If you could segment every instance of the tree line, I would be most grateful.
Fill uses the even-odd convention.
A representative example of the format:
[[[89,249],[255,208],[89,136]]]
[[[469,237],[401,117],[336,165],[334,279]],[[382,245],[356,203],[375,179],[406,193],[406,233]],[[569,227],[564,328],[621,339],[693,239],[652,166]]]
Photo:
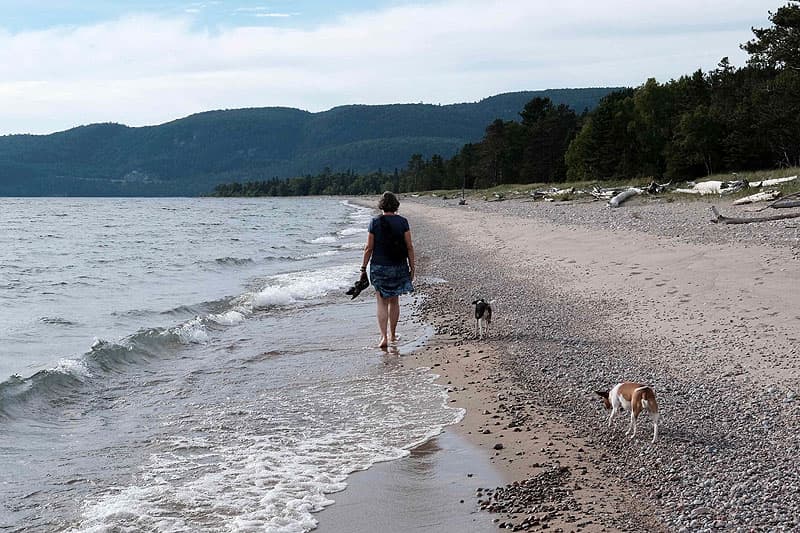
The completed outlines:
[[[292,179],[218,185],[214,195],[240,195],[375,194],[387,189],[402,192],[443,189],[483,188],[512,183],[554,183],[568,181],[636,179],[640,178],[691,179],[715,173],[795,166],[800,166],[800,0],[792,0],[768,15],[772,26],[753,30],[754,38],[740,46],[748,55],[746,66],[737,69],[724,57],[713,71],[699,71],[662,84],[651,78],[639,87],[620,90],[605,96],[594,110],[579,113],[564,104],[556,105],[549,98],[537,97],[528,102],[519,114],[519,120],[496,120],[487,126],[481,142],[466,144],[452,158],[412,156],[404,168],[387,174],[380,171],[366,175],[326,172]]]

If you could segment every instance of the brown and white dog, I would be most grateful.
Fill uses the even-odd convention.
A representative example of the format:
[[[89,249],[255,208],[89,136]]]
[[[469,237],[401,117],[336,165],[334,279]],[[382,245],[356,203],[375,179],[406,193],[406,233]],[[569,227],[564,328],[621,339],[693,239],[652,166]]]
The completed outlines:
[[[617,383],[610,391],[594,391],[601,398],[606,409],[612,409],[608,421],[610,427],[615,416],[620,410],[631,410],[631,420],[626,435],[630,434],[631,439],[635,436],[638,416],[643,409],[650,412],[653,424],[653,436],[652,443],[656,442],[658,434],[659,412],[655,392],[651,387],[637,383],[627,382]]]

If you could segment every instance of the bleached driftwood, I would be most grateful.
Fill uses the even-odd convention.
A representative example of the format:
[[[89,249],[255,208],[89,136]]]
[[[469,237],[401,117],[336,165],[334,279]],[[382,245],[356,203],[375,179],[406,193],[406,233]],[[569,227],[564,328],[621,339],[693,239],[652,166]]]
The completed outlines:
[[[573,187],[568,187],[570,188],[561,189],[557,189],[550,193],[548,194],[551,196],[560,196],[562,195],[571,194],[575,192],[575,188]]]
[[[769,208],[783,208],[800,207],[800,192],[797,192],[790,194],[783,198],[775,201],[768,205],[752,211],[756,212],[765,210]]]
[[[712,180],[710,181],[702,182],[694,184],[691,188],[679,188],[675,189],[675,192],[690,194],[697,194],[701,195],[714,194],[719,194],[723,181]]]
[[[562,189],[553,188],[545,189],[541,189],[530,192],[530,196],[531,196],[535,199],[543,199],[552,201],[554,197],[563,196],[575,193],[576,189],[573,187]]]
[[[632,197],[643,193],[642,189],[632,187],[618,194],[609,200],[608,205],[613,208],[619,207],[623,202]]]
[[[797,175],[788,177],[763,180],[759,182],[751,182],[750,185],[752,187],[760,187],[773,186],[778,184],[783,183],[789,182],[797,179],[798,177]]]
[[[666,191],[671,185],[671,181],[664,184],[659,184],[654,181],[643,190],[650,194],[657,194]]]
[[[765,191],[754,194],[738,199],[733,202],[733,205],[738,205],[747,204],[764,201],[770,201],[775,199],[781,195],[780,191],[774,190],[769,191]]]
[[[794,218],[800,217],[800,212],[796,213],[791,213],[776,215],[761,217],[750,217],[746,218],[734,217],[725,217],[719,213],[715,206],[712,206],[711,208],[715,218],[711,220],[712,223],[733,224],[741,224],[759,222],[771,221]]]
[[[703,182],[695,183],[691,189],[683,188],[675,189],[675,192],[704,195],[713,194],[729,194],[740,190],[747,187],[747,182],[743,180],[733,181],[726,181],[710,180]]]
[[[627,189],[621,188],[600,188],[595,186],[589,194],[590,194],[597,199],[610,199]]]

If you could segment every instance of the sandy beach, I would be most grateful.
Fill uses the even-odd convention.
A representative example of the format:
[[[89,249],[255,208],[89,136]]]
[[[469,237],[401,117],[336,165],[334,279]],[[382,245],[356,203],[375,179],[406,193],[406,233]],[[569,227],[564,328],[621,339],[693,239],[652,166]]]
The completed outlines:
[[[515,530],[590,531],[707,531],[796,530],[800,525],[800,475],[795,463],[800,447],[800,368],[797,343],[800,331],[800,224],[793,220],[736,226],[710,224],[712,202],[725,214],[747,216],[724,200],[673,202],[639,199],[613,211],[601,203],[549,203],[515,200],[500,202],[472,201],[460,207],[454,199],[403,198],[400,212],[410,219],[417,251],[421,315],[435,326],[436,334],[427,347],[402,360],[408,365],[432,367],[450,391],[450,401],[468,413],[455,430],[484,452],[509,485],[477,489],[467,511],[490,510],[497,526]],[[651,445],[652,425],[645,413],[633,441],[623,436],[628,419],[623,415],[608,429],[607,416],[594,392],[628,379],[654,386],[663,412],[660,440]],[[488,339],[477,339],[470,301],[482,297],[493,302],[494,319]],[[470,464],[463,464],[464,477],[469,475]]]

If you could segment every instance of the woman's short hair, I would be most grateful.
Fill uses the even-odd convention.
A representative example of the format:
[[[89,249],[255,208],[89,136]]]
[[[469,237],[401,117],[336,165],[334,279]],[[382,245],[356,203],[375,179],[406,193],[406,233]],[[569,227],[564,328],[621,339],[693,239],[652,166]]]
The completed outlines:
[[[396,195],[389,191],[385,191],[382,196],[378,203],[378,207],[381,211],[385,212],[394,213],[398,210],[399,206],[399,201],[396,196]]]

